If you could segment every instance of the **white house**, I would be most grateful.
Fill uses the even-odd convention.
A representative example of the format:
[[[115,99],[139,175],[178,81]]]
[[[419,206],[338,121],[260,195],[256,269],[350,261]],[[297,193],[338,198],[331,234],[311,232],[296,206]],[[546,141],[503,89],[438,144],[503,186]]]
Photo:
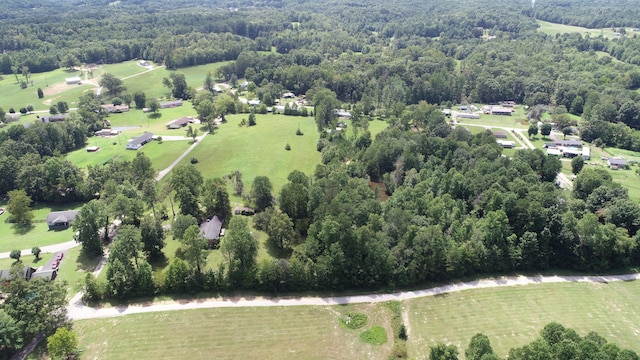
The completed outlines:
[[[65,80],[67,85],[81,84],[81,80],[82,81],[80,77],[73,77],[69,78],[66,78]]]
[[[130,140],[127,142],[126,149],[133,150],[137,150],[147,143],[153,140],[153,134],[149,132],[145,132],[145,133],[138,137]]]

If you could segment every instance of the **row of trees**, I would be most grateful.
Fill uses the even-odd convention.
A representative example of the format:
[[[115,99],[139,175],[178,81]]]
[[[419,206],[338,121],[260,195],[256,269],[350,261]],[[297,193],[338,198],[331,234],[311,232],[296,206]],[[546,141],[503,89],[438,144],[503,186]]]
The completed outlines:
[[[574,330],[557,323],[549,323],[541,331],[539,337],[530,343],[522,347],[510,349],[507,358],[520,360],[529,359],[605,359],[636,360],[640,358],[636,352],[626,349],[622,349],[614,343],[609,343],[606,339],[594,332],[590,332],[586,336],[582,337]],[[481,332],[472,337],[469,344],[464,353],[467,360],[500,360],[499,356],[495,354],[488,337]],[[447,345],[442,342],[430,347],[429,360],[459,360],[459,351],[455,345]]]

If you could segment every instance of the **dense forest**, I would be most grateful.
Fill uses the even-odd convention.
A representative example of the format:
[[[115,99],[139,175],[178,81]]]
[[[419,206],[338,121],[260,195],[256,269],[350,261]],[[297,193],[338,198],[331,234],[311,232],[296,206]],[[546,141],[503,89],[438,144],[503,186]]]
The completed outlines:
[[[577,178],[572,195],[554,188],[554,180],[561,167],[560,161],[539,151],[522,150],[507,159],[489,132],[473,135],[463,129],[451,129],[438,109],[460,103],[494,103],[509,99],[536,109],[530,116],[535,122],[546,109],[553,108],[552,120],[559,129],[576,125],[578,116],[583,140],[640,151],[640,109],[638,102],[640,83],[640,44],[634,35],[613,39],[570,34],[551,36],[536,32],[536,19],[562,13],[564,23],[580,24],[561,11],[568,2],[540,4],[533,12],[529,2],[394,2],[284,1],[206,2],[75,1],[39,2],[19,1],[2,5],[12,13],[0,25],[0,72],[8,76],[98,62],[112,63],[137,58],[149,59],[173,69],[231,59],[216,75],[226,80],[247,79],[264,104],[271,106],[284,90],[307,95],[322,134],[318,146],[323,161],[313,174],[292,173],[281,193],[271,194],[269,178],[257,177],[247,198],[258,210],[253,226],[268,233],[270,244],[281,251],[279,259],[258,264],[246,221],[225,215],[229,231],[221,246],[226,264],[219,269],[202,269],[203,244],[192,227],[212,213],[231,214],[226,179],[205,179],[192,167],[178,167],[162,189],[157,189],[149,159],[140,153],[132,162],[116,160],[81,171],[60,156],[83,146],[87,136],[103,126],[102,99],[87,94],[78,101],[78,109],[64,122],[12,128],[0,134],[0,194],[21,188],[35,201],[67,202],[92,200],[83,208],[77,227],[86,252],[94,256],[103,253],[99,230],[117,216],[126,226],[112,246],[107,284],[87,283],[88,296],[123,297],[153,293],[236,288],[257,288],[274,291],[405,286],[481,273],[558,268],[601,272],[639,264],[640,209],[605,171],[585,170]],[[170,211],[153,205],[166,198],[176,203],[173,237],[183,242],[182,259],[175,260],[161,278],[154,278],[148,264],[161,258],[164,237],[159,218]],[[247,110],[237,99],[211,91],[207,78],[203,92],[184,92],[177,97],[193,99],[198,111],[216,105],[208,112],[222,115]],[[355,137],[322,131],[333,122],[333,109],[350,108]],[[619,2],[607,13],[584,12],[581,18],[611,22],[629,2]],[[390,127],[373,139],[366,126],[373,116],[386,119]],[[370,181],[384,184],[387,201],[369,187]],[[626,16],[617,26],[635,26]]]

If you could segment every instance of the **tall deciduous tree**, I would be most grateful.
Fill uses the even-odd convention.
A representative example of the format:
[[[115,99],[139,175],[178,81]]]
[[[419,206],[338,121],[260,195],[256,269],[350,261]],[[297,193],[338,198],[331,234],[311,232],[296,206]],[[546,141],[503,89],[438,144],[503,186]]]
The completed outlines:
[[[260,212],[272,205],[273,201],[272,191],[273,187],[268,177],[264,176],[258,176],[254,178],[251,190],[251,197],[254,199],[256,207],[256,211]]]
[[[137,109],[142,109],[146,107],[147,106],[146,99],[146,95],[143,91],[138,91],[133,94],[133,100]]]
[[[125,91],[126,91],[126,87],[123,85],[123,81],[110,73],[104,73],[99,81],[99,85],[105,87],[110,95],[114,97]]]
[[[227,224],[232,215],[229,195],[227,191],[225,182],[220,178],[216,178],[214,179],[208,179],[205,183],[202,190],[203,196],[203,200],[202,202],[205,208],[206,214],[204,214],[208,217],[216,215],[222,219]]]
[[[30,207],[31,202],[31,198],[27,197],[26,191],[20,189],[8,192],[9,201],[7,206],[7,210],[11,215],[11,221],[15,223],[22,224],[30,224],[34,216]]]
[[[47,348],[49,355],[55,358],[70,359],[78,352],[78,341],[74,332],[64,327],[56,329],[56,332],[47,339]]]
[[[232,217],[227,233],[222,239],[220,250],[226,260],[229,271],[229,280],[234,285],[240,285],[244,279],[245,275],[255,266],[258,249],[258,241],[253,237],[245,220],[239,217]]]
[[[145,216],[142,220],[140,226],[141,236],[141,240],[143,244],[143,251],[149,261],[161,259],[165,256],[162,251],[165,245],[165,234],[163,230],[161,221],[157,218],[152,216]]]
[[[207,242],[202,235],[198,226],[196,225],[191,225],[184,233],[183,237],[180,239],[182,252],[186,260],[192,268],[196,270],[198,274],[202,274],[202,269],[206,261],[208,254],[206,249],[207,245]]]
[[[83,207],[72,224],[73,228],[77,233],[77,237],[76,240],[82,244],[82,251],[89,256],[101,256],[103,253],[102,243],[99,235],[99,231],[106,221],[106,214],[104,205],[98,200],[92,200]]]
[[[4,310],[0,309],[0,357],[4,358],[13,351],[22,347],[23,339],[22,334],[20,328],[14,319],[3,311]]]
[[[339,106],[339,101],[337,100],[336,93],[326,88],[323,88],[316,91],[313,96],[313,104],[316,123],[319,131],[321,131],[330,124],[334,117],[334,112]]]
[[[199,204],[199,198],[203,182],[203,178],[199,171],[192,165],[182,165],[177,167],[172,171],[171,185],[175,192],[175,199],[178,201],[181,212],[186,215],[192,215],[195,219],[200,219],[201,215]]]
[[[468,347],[465,351],[465,355],[466,359],[471,360],[481,360],[486,355],[493,354],[493,350],[491,346],[489,338],[485,334],[478,333],[472,337]]]

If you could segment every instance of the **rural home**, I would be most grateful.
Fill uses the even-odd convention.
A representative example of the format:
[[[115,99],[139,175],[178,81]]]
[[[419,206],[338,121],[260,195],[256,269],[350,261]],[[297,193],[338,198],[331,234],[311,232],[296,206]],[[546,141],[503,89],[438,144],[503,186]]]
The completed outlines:
[[[79,77],[72,77],[70,78],[66,78],[65,81],[67,85],[76,85],[76,84],[80,85],[82,82],[81,78]]]
[[[8,122],[19,121],[20,119],[20,114],[14,113],[8,113],[6,114],[5,115],[5,120],[8,124]]]
[[[588,147],[583,147],[582,152],[582,156],[584,160],[590,160],[590,148]]]
[[[101,109],[102,108],[109,113],[120,113],[129,111],[129,106],[127,105],[117,105],[109,104],[108,104],[101,105]]]
[[[18,270],[18,275],[19,275],[28,281],[32,278],[32,274],[37,270],[27,265],[24,266],[24,267]],[[0,270],[0,281],[8,281],[12,280],[13,276],[11,272],[11,269],[7,269],[3,270]]]
[[[352,116],[350,112],[343,110],[336,110],[335,114],[336,116],[341,118],[350,119],[351,117]]]
[[[497,140],[498,145],[499,145],[504,148],[514,148],[515,146],[515,142],[511,141],[501,140]]]
[[[153,134],[149,132],[145,132],[145,133],[136,138],[131,139],[127,142],[126,149],[133,150],[137,150],[147,143],[152,141],[153,139]]]
[[[179,106],[183,106],[183,100],[176,100],[174,101],[164,102],[160,104],[160,107],[164,109],[167,108],[174,108]]]
[[[511,116],[512,114],[512,109],[503,107],[492,107],[490,111],[491,113],[491,115],[502,115]]]
[[[557,147],[561,146],[568,147],[582,147],[582,142],[578,140],[554,140],[550,143],[546,143],[544,146],[545,148],[552,147]]]
[[[140,60],[139,63],[140,66],[146,67],[150,65],[148,61],[144,60]]]
[[[181,117],[183,118],[176,119],[171,121],[166,124],[167,129],[178,129],[187,126],[187,125],[191,120],[192,122],[192,118],[186,117]]]
[[[295,94],[291,92],[287,92],[282,95],[282,98],[286,99],[295,98]]]
[[[49,230],[63,230],[69,228],[72,221],[74,221],[76,217],[79,212],[78,210],[71,210],[69,211],[60,211],[52,212],[48,214],[46,220]]]
[[[452,111],[451,113],[451,109],[443,109],[442,112],[445,117],[451,117]]]
[[[507,136],[506,132],[502,131],[492,131],[492,134],[495,138],[500,139],[506,139],[507,137]]]
[[[204,222],[200,226],[200,231],[202,235],[208,242],[210,248],[216,246],[219,242],[220,237],[224,236],[223,220],[216,215],[210,219]]]
[[[457,118],[474,119],[480,119],[480,115],[476,113],[461,112],[456,114],[456,120]]]
[[[93,133],[97,136],[104,137],[108,137],[117,136],[120,132],[120,131],[112,129],[102,129],[95,132]]]
[[[547,155],[558,156],[562,156],[562,152],[560,149],[553,147],[549,147],[551,148],[547,148],[546,153]]]
[[[246,103],[248,103],[248,105],[252,106],[256,106],[261,104],[261,101],[257,99],[253,100],[250,100]]]
[[[67,116],[67,114],[55,114],[57,115],[44,116],[40,117],[40,121],[43,123],[58,122],[64,121],[64,120]]]
[[[615,170],[622,168],[626,168],[628,165],[627,161],[623,159],[615,158],[609,158],[607,161],[610,168],[610,169]]]

